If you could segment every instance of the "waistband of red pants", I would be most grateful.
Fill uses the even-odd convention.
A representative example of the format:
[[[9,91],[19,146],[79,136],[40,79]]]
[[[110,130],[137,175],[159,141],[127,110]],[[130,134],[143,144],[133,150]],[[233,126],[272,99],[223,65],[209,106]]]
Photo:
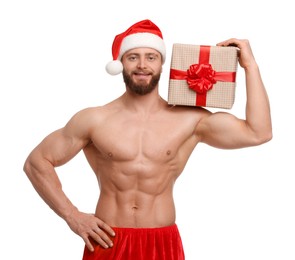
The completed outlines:
[[[158,231],[161,232],[178,232],[178,228],[176,224],[173,224],[169,226],[157,227],[112,227],[112,229],[116,232],[129,233],[139,233],[143,232],[146,233],[150,232],[154,233]]]

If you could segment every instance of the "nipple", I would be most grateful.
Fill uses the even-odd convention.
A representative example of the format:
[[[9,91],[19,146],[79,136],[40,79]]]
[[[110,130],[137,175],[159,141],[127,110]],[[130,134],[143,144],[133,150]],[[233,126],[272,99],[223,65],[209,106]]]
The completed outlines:
[[[171,151],[169,150],[165,153],[168,155],[172,154],[171,153]]]
[[[113,155],[110,151],[108,154],[108,155],[110,158],[114,156]]]

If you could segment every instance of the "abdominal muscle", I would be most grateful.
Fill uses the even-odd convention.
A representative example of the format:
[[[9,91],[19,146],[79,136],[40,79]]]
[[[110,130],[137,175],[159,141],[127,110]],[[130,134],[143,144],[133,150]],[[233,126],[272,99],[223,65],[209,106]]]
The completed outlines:
[[[133,163],[133,167],[128,166],[128,170],[124,171],[124,166],[120,165],[120,171],[115,170],[118,167],[110,167],[112,172],[101,173],[97,175],[101,190],[96,210],[96,216],[112,227],[161,227],[171,225],[175,223],[175,208],[173,200],[173,187],[176,177],[171,175],[166,167],[136,167]],[[156,168],[163,171],[159,172],[153,171]]]
[[[108,224],[113,227],[159,227],[172,225],[175,221],[175,211],[174,204],[171,197],[167,199],[162,196],[153,196],[144,194],[140,194],[141,192],[135,191],[133,192],[126,192],[122,194],[115,193],[113,197],[101,195],[96,210],[96,216]],[[132,193],[132,195],[128,194]]]

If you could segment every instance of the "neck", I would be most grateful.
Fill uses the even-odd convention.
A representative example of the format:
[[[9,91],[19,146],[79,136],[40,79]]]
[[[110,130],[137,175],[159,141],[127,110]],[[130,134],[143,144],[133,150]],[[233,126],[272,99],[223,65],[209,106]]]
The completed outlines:
[[[157,111],[163,106],[164,101],[160,96],[158,92],[158,88],[155,88],[152,92],[142,96],[134,93],[127,89],[125,93],[123,94],[122,99],[125,106],[129,109],[139,113],[149,113]]]

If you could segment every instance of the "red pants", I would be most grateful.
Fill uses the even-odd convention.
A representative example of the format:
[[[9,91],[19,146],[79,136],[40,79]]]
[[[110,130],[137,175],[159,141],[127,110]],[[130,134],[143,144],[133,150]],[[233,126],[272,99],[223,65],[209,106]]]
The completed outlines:
[[[113,248],[105,249],[96,243],[94,252],[89,251],[85,245],[83,260],[184,260],[184,253],[181,238],[176,224],[171,226],[158,228],[113,228],[113,229],[117,235],[113,238]]]

